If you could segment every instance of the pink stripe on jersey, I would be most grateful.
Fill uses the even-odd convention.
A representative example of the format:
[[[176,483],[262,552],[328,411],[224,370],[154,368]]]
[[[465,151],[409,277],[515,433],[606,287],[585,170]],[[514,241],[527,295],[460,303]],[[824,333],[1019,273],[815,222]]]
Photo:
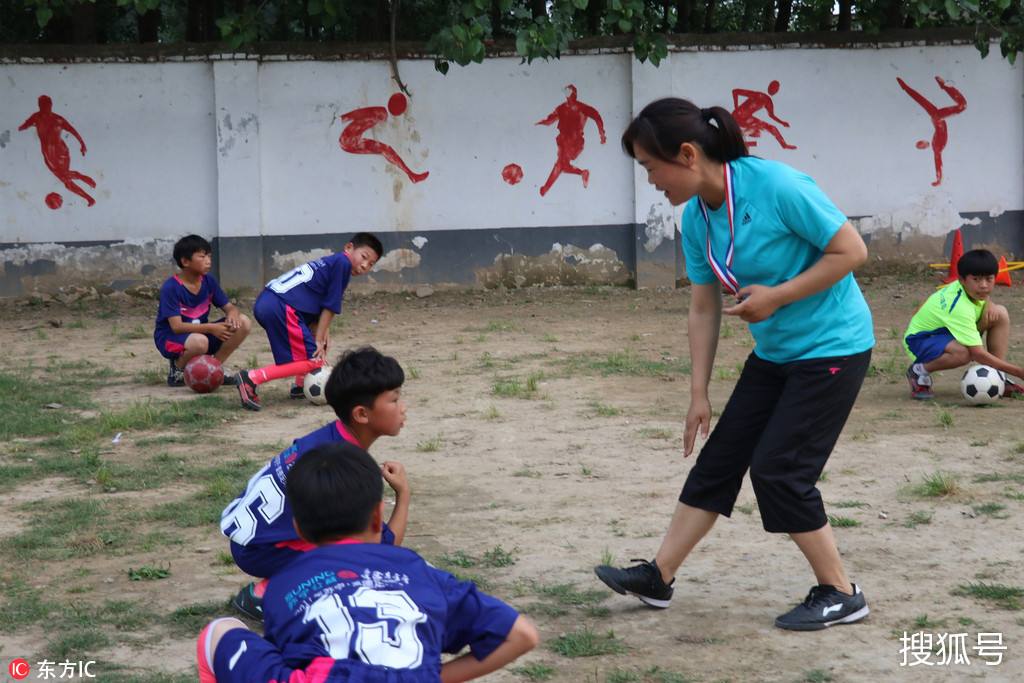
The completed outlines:
[[[181,306],[180,310],[183,318],[187,318],[198,319],[205,315],[210,311],[212,300],[212,294],[210,294],[206,301],[193,307]]]
[[[363,447],[356,438],[348,429],[341,420],[337,420],[335,424],[339,435],[346,441],[361,448]]]
[[[281,548],[293,550],[299,552],[308,552],[316,548],[316,545],[301,539],[290,539],[285,541],[281,541],[274,544],[276,548]]]
[[[298,316],[294,308],[287,304],[285,305],[286,319],[286,324],[289,342],[292,353],[292,361],[298,361],[307,360],[308,358],[302,329],[299,324]]]

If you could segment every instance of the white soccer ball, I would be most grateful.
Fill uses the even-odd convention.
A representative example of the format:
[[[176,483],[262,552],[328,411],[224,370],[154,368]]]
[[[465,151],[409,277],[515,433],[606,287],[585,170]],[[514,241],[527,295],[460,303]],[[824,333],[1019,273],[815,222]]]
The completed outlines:
[[[972,364],[965,372],[961,380],[961,393],[968,403],[977,405],[994,403],[1002,396],[1005,386],[1004,378],[1000,372],[992,367],[979,364]]]
[[[303,383],[303,391],[306,398],[315,405],[323,405],[327,403],[326,394],[325,395],[326,384],[332,370],[331,366],[324,365],[306,374]]]

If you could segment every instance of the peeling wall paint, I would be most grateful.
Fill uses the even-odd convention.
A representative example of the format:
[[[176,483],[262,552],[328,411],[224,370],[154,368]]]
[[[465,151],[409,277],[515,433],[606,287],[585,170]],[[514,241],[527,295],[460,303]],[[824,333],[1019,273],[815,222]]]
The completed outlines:
[[[328,249],[314,249],[306,251],[298,251],[285,253],[275,252],[271,255],[272,265],[272,270],[276,273],[283,273],[288,271],[310,261],[330,255],[332,251]]]
[[[652,205],[645,222],[645,234],[646,240],[643,246],[648,253],[652,253],[660,246],[663,241],[673,241],[676,230],[676,218],[671,214],[666,214],[659,211],[660,205]]]
[[[388,251],[383,258],[378,261],[371,273],[380,271],[396,273],[404,269],[415,269],[420,265],[421,257],[417,252],[409,249],[400,248]]]
[[[0,296],[15,296],[40,291],[54,291],[59,287],[71,284],[98,284],[120,289],[136,284],[160,282],[173,271],[172,254],[174,240],[137,240],[110,244],[99,244],[90,246],[66,245],[55,243],[37,243],[0,247]]]
[[[619,256],[615,251],[598,243],[585,248],[569,244],[564,245],[555,243],[547,254],[531,256],[525,254],[501,253],[495,256],[493,267],[477,269],[477,282],[484,287],[523,287],[539,285],[575,285],[592,284],[627,285],[633,281],[633,271]]]
[[[885,231],[902,236],[913,234],[925,236],[943,236],[965,225],[978,225],[981,219],[964,219],[957,210],[952,197],[947,193],[937,190],[909,199],[905,205],[894,211],[858,219],[852,222],[863,235],[871,235],[881,231]]]

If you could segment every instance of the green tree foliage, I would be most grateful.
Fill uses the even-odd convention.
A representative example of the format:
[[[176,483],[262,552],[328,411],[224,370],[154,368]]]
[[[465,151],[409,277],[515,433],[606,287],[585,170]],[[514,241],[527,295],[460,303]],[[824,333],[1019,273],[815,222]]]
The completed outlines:
[[[872,33],[895,28],[973,27],[981,55],[987,55],[991,35],[998,37],[1002,56],[1013,62],[1024,45],[1024,9],[1022,0],[795,0],[8,0],[0,3],[0,43],[40,43],[224,42],[232,49],[268,42],[317,42],[386,43],[392,40],[426,42],[439,70],[446,73],[452,62],[461,66],[482,62],[494,41],[506,41],[525,61],[558,58],[572,41],[599,36],[622,36],[639,60],[657,64],[667,55],[668,33],[762,32],[854,30]]]

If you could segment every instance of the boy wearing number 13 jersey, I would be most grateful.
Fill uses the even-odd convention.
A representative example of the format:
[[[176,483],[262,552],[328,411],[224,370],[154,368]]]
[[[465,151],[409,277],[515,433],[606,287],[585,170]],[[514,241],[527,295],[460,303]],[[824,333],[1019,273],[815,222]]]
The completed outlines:
[[[313,547],[300,538],[292,523],[292,505],[286,494],[286,483],[292,469],[309,452],[321,446],[346,442],[368,450],[380,436],[397,436],[405,423],[405,403],[400,394],[405,375],[398,361],[370,347],[347,351],[340,356],[327,381],[325,394],[338,419],[299,438],[250,478],[245,490],[223,510],[220,525],[223,534],[229,538],[232,557],[240,570],[263,580],[246,585],[232,600],[232,606],[255,620],[263,620],[262,600],[268,579]],[[400,462],[385,461],[380,473],[395,492],[394,510],[388,523],[383,525],[381,543],[401,545],[408,520],[410,491],[404,467]]]
[[[196,643],[200,683],[426,683],[467,681],[501,668],[537,645],[538,635],[533,625],[504,602],[477,590],[475,585],[433,567],[411,550],[381,544],[383,509],[380,469],[367,452],[349,443],[334,443],[311,450],[292,469],[285,485],[299,535],[316,546],[271,579],[265,598],[265,632],[262,638],[234,618],[218,619],[205,626]],[[442,665],[441,653],[457,653],[468,646],[469,652]]]
[[[290,394],[292,398],[303,398],[302,384],[305,374],[323,364],[329,341],[329,330],[332,319],[341,312],[343,296],[351,277],[368,273],[383,255],[383,248],[379,239],[370,233],[358,233],[345,246],[342,252],[321,257],[297,267],[268,282],[254,304],[254,315],[267,334],[274,359],[274,365],[256,369],[241,370],[235,379],[243,407],[257,412],[262,407],[256,390],[260,384],[279,378],[293,376],[296,380]]]

